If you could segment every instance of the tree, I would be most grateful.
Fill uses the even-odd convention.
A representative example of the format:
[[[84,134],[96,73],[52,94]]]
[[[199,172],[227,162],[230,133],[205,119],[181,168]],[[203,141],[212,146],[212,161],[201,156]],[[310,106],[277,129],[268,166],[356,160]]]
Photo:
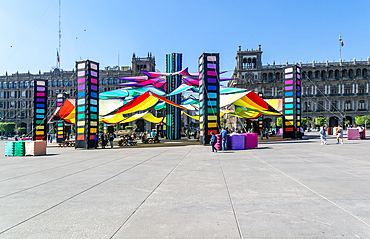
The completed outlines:
[[[276,126],[277,128],[281,128],[282,127],[282,123],[283,119],[284,118],[281,117],[277,118],[276,122]]]
[[[13,122],[4,122],[6,123],[1,123],[0,126],[0,131],[5,133],[8,134],[13,134],[16,128],[16,124]]]
[[[361,125],[361,126],[365,125],[365,118],[366,120],[366,125],[369,125],[370,121],[370,116],[357,116],[356,118],[355,116],[355,121],[356,125]]]
[[[315,124],[319,126],[326,126],[327,118],[325,117],[318,117],[316,118],[315,119]]]
[[[307,118],[302,118],[301,121],[301,125],[307,126]]]

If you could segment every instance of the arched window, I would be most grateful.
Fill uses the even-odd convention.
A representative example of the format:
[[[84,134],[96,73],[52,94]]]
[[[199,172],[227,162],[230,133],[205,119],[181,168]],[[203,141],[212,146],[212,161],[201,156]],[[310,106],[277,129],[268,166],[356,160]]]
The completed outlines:
[[[70,78],[68,86],[73,86],[73,80],[71,79]]]
[[[51,81],[50,80],[46,81],[49,82],[47,84],[49,88],[51,84]]]
[[[266,80],[267,78],[267,73],[263,73],[262,78],[262,80]]]
[[[302,74],[302,78],[304,78],[305,79],[307,75],[306,71],[303,71]]]
[[[115,78],[114,80],[114,84],[117,85],[118,83],[118,79]]]
[[[312,72],[310,71],[308,71],[308,78],[311,79],[312,77]]]
[[[8,82],[8,88],[11,89],[12,87],[12,82]]]
[[[329,78],[333,78],[333,70],[329,70]]]
[[[30,83],[30,87],[33,88],[34,86],[34,81],[31,81]]]
[[[17,86],[17,82],[13,82],[13,88],[15,88],[16,90]]]
[[[56,87],[56,80],[53,80],[52,85],[54,87]]]
[[[23,88],[24,86],[23,81],[20,81],[19,84],[19,88]]]
[[[273,75],[274,74],[270,73],[268,75],[268,80],[272,80],[273,79]]]
[[[280,80],[280,73],[276,73],[275,78],[276,76],[276,80]]]
[[[107,79],[105,78],[103,78],[103,82],[102,83],[103,85],[107,85]]]
[[[98,79],[98,84],[101,85],[102,81],[101,83],[101,78]]]
[[[353,77],[353,69],[350,69],[348,72],[348,76],[351,77]]]
[[[362,76],[361,75],[361,69],[357,69],[356,72],[356,77]]]
[[[62,80],[58,80],[58,87],[61,87],[62,85]]]
[[[64,85],[65,87],[68,86],[68,80],[66,80],[68,79],[64,80]]]
[[[3,89],[6,89],[7,87],[7,83],[5,82],[3,82]]]
[[[320,72],[319,71],[315,71],[315,77],[316,79],[319,78]]]
[[[363,78],[367,77],[367,69],[364,68],[362,71],[362,77],[365,77]]]
[[[25,88],[28,88],[29,86],[29,82],[27,81],[25,81]]]
[[[326,77],[325,78],[326,74],[326,71],[322,70],[324,71],[321,71],[321,79],[325,79]]]
[[[342,77],[347,77],[347,70],[344,69],[342,72]]]
[[[339,77],[339,70],[335,70],[334,77],[337,78]]]
[[[113,78],[109,78],[109,85],[113,85]]]

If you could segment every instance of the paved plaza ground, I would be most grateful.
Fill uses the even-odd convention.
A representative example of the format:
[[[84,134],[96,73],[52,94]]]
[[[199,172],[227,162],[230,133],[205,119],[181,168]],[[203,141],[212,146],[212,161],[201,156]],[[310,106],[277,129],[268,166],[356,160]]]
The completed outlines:
[[[48,147],[46,156],[30,157],[10,157],[0,156],[0,238],[190,238],[312,238],[370,238],[370,140],[345,141],[345,145],[336,145],[334,136],[329,136],[329,145],[320,145],[318,132],[311,132],[304,140],[261,141],[258,149],[212,153],[209,146],[191,145],[187,146],[122,148],[90,150],[76,150],[72,148]],[[4,150],[6,142],[0,141],[0,149]]]

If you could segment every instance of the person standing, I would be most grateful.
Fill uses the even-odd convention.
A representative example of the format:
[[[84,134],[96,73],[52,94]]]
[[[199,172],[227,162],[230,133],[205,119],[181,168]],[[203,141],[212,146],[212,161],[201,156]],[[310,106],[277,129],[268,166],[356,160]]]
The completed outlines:
[[[340,138],[341,140],[341,144],[343,144],[343,127],[342,129],[341,125],[338,126],[337,137],[337,143],[335,144],[339,144]]]
[[[105,146],[105,137],[104,133],[102,133],[100,138],[101,140],[102,147],[104,150]]]
[[[265,130],[265,136],[268,141],[268,135],[269,131],[267,127]]]
[[[110,133],[109,138],[111,149],[113,149],[113,143],[114,137],[112,133]]]
[[[96,150],[98,146],[99,136],[98,138],[98,134],[97,132],[94,136],[95,144],[95,148]]]
[[[263,140],[264,133],[264,129],[262,128],[260,132],[261,132],[261,140]]]
[[[322,130],[321,128],[320,133],[321,145],[327,144],[326,136],[325,127],[326,126],[322,126]]]
[[[300,138],[301,140],[304,135],[304,129],[301,125],[300,128]]]
[[[223,151],[227,151],[227,128],[222,128],[221,132],[222,142],[222,149]]]
[[[358,126],[357,128],[359,132],[360,136],[360,139],[363,139],[363,127],[362,126]]]
[[[211,132],[211,143],[210,141],[212,148],[212,152],[216,151],[215,152],[217,153],[217,148],[216,150],[215,145],[217,141],[216,134],[215,136],[214,132]]]

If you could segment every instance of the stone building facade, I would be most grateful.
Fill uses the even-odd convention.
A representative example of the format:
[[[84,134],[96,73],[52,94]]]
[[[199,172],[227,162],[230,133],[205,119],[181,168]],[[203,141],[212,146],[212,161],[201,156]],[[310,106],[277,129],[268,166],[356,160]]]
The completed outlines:
[[[76,77],[75,70],[67,71],[57,69],[53,69],[48,72],[39,72],[38,74],[22,73],[6,74],[0,77],[0,122],[15,122],[18,128],[25,127],[28,134],[32,129],[33,107],[33,83],[34,79],[44,79],[48,80],[48,92],[49,96],[48,103],[48,118],[52,115],[56,108],[56,94],[65,92],[68,93],[70,98],[76,98]],[[113,67],[104,67],[100,66],[99,77],[100,92],[123,88],[119,84],[125,81],[116,79],[116,77],[125,77],[140,74],[140,70],[155,71],[155,58],[148,53],[148,57],[136,57],[133,55],[131,66]]]
[[[346,121],[354,125],[356,116],[370,115],[369,95],[370,73],[370,60],[368,56],[367,61],[357,61],[355,57],[352,61],[343,62],[341,58],[338,62],[315,62],[315,60],[308,64],[297,63],[302,69],[302,118],[308,117],[309,121],[309,125],[314,126],[314,119],[317,117],[324,117],[328,118],[327,126],[336,126]],[[229,87],[235,87],[246,88],[262,94],[264,99],[270,99],[283,98],[283,69],[290,65],[287,60],[286,65],[276,65],[275,62],[271,65],[262,65],[262,52],[260,44],[257,50],[241,50],[240,45],[237,52],[236,61],[237,65],[232,76],[233,80],[229,82]],[[242,127],[242,123],[239,119],[228,118],[230,126],[238,127]],[[275,122],[277,117],[265,116],[264,128],[270,126],[270,122]]]

